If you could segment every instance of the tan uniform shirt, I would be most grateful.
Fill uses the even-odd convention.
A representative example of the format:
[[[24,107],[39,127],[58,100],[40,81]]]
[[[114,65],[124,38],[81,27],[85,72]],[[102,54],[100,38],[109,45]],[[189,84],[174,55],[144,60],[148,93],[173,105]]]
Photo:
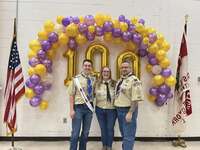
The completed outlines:
[[[120,89],[118,93],[116,93],[116,98],[114,104],[117,107],[130,107],[132,101],[141,101],[145,98],[143,98],[142,90],[142,86],[141,82],[137,77],[133,75],[130,75],[123,78],[123,80],[122,85],[121,83]],[[116,87],[117,89],[117,86],[122,79],[122,78],[117,82]]]
[[[72,80],[72,81],[68,88],[68,92],[70,96],[74,96],[74,103],[77,104],[84,104],[85,102],[76,86],[74,80]],[[87,95],[88,95],[87,88],[87,79],[86,74],[85,76],[83,73],[79,74],[75,77],[78,78],[79,82],[80,82],[81,86],[86,94]],[[92,81],[92,85],[94,88],[95,78],[95,77],[89,76],[89,77]]]
[[[107,98],[107,88],[104,81],[97,81],[97,83],[95,85],[94,94],[95,92],[96,106],[97,106],[103,109],[112,109],[116,108],[114,106],[114,99],[115,89],[116,81],[112,80],[111,79],[108,83],[109,91],[110,91],[111,101],[108,101]]]

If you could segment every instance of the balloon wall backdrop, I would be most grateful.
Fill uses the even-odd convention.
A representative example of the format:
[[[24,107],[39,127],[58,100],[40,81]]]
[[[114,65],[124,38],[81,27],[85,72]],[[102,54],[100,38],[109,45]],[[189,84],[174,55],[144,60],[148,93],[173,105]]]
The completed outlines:
[[[157,32],[154,28],[145,26],[145,20],[141,18],[135,17],[128,19],[124,15],[120,15],[117,19],[112,19],[111,16],[103,14],[96,14],[95,16],[91,15],[81,16],[80,17],[74,16],[75,17],[70,16],[66,17],[60,16],[57,17],[57,23],[53,23],[51,20],[47,20],[44,24],[43,29],[38,34],[37,39],[30,41],[29,46],[30,49],[28,53],[29,63],[30,66],[28,70],[29,77],[26,81],[26,97],[30,99],[30,105],[34,107],[38,107],[43,110],[48,109],[48,100],[43,97],[51,90],[52,82],[52,68],[53,60],[59,46],[66,45],[71,53],[77,50],[79,46],[89,42],[91,42],[98,38],[102,37],[104,41],[111,42],[125,46],[126,50],[133,51],[139,56],[147,59],[146,70],[148,73],[152,75],[152,87],[150,87],[148,97],[150,101],[155,102],[156,106],[161,106],[174,96],[171,88],[175,85],[176,79],[172,76],[172,72],[170,68],[170,61],[167,57],[167,53],[170,48],[170,46],[161,33]]]

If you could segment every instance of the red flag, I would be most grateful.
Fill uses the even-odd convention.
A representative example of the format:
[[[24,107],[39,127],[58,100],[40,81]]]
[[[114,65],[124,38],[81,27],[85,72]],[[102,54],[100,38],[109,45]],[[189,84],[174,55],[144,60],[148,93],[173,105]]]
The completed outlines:
[[[18,51],[15,30],[16,27],[14,25],[14,35],[12,43],[11,48],[8,65],[7,76],[6,86],[4,96],[4,98],[6,102],[6,106],[4,116],[4,121],[6,124],[9,130],[9,132],[14,133],[16,130],[16,104],[19,99],[25,92],[24,79]]]
[[[190,93],[190,84],[189,86],[190,75],[188,71],[188,56],[187,45],[186,36],[187,28],[187,24],[185,24],[184,32],[182,38],[181,46],[180,49],[178,62],[177,71],[176,75],[177,81],[175,89],[175,97],[177,102],[177,106],[176,110],[175,115],[172,119],[172,125],[175,126],[179,127],[185,124],[187,116],[191,115],[192,113],[192,107]]]

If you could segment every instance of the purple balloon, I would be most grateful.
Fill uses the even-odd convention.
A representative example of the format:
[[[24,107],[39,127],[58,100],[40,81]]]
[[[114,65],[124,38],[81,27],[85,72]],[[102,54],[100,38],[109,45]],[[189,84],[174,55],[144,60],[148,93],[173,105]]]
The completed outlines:
[[[127,32],[123,32],[122,35],[122,39],[127,42],[128,41],[131,39],[132,35],[128,30]]]
[[[40,63],[40,62],[36,57],[32,57],[29,61],[29,65],[33,67],[34,67]]]
[[[46,52],[42,50],[39,50],[37,54],[37,56],[41,59],[45,59],[46,57]]]
[[[52,84],[51,83],[43,82],[42,84],[45,90],[50,90],[52,86]]]
[[[44,87],[40,84],[39,84],[35,86],[34,89],[35,93],[38,95],[42,95],[44,91]]]
[[[133,32],[134,32],[136,27],[134,26],[136,25],[130,24],[128,30],[128,31]]]
[[[166,95],[162,94],[158,94],[156,101],[157,106],[162,106],[167,100],[167,99]]]
[[[76,24],[78,24],[80,22],[79,17],[76,16],[72,18],[72,21]]]
[[[113,37],[117,37],[116,38],[121,36],[122,32],[121,33],[121,29],[117,28],[113,28],[112,33]]]
[[[71,49],[75,50],[77,48],[77,44],[76,41],[72,38],[70,38],[68,42],[68,47]]]
[[[34,85],[35,83],[35,85],[39,83],[41,78],[40,77],[40,76],[36,74],[32,74],[34,75],[30,76],[30,80]]]
[[[169,77],[172,73],[171,69],[167,68],[162,70],[161,75],[165,77]]]
[[[166,95],[170,92],[171,88],[165,84],[161,85],[158,89],[158,92],[162,94],[165,94]]]
[[[48,51],[51,47],[51,43],[49,41],[45,40],[41,42],[42,49],[45,51]]]
[[[149,46],[141,42],[139,46],[140,49],[147,49],[148,47]]]
[[[90,25],[94,25],[95,21],[93,16],[91,15],[87,15],[86,17],[85,15],[84,22],[89,26]]]
[[[148,60],[151,65],[155,65],[159,63],[158,62],[156,58],[154,57],[153,57],[149,59]]]
[[[173,98],[173,93],[171,92],[170,91],[167,95],[168,100],[169,99]]]
[[[139,19],[139,21],[138,22],[144,25],[145,24],[145,20],[143,19]]]
[[[68,17],[64,18],[63,17],[62,23],[64,26],[68,26],[70,23],[70,18]]]
[[[48,59],[44,59],[43,61],[42,59],[42,62],[46,67],[51,66],[52,66],[52,61]]]
[[[96,35],[99,36],[103,36],[104,32],[102,27],[96,26]]]
[[[111,21],[106,21],[103,26],[104,31],[107,32],[111,32],[112,31],[113,25]]]
[[[28,88],[34,88],[35,86],[35,84],[31,82],[30,78],[28,78],[25,83]]]
[[[149,58],[147,59],[155,58],[155,55],[150,53],[148,53],[147,57]]]
[[[52,31],[49,35],[48,40],[52,43],[57,42],[58,41],[58,37],[57,33],[53,32]]]
[[[155,87],[153,87],[149,89],[149,93],[154,96],[157,96],[158,92],[158,89]]]
[[[143,57],[145,57],[147,54],[148,53],[146,49],[139,49],[138,51],[140,56]]]
[[[153,33],[149,34],[148,38],[149,36],[149,41],[150,43],[154,43],[157,39],[157,37],[156,33]]]
[[[132,37],[132,41],[137,44],[139,44],[141,42],[142,38],[142,36],[140,34],[136,33],[134,33]]]
[[[87,32],[88,28],[86,24],[84,23],[80,23],[78,27],[79,32],[83,33]]]
[[[93,33],[88,32],[86,36],[89,41],[93,41],[95,38],[95,34]]]
[[[40,102],[41,102],[41,98],[38,96],[36,96],[32,98],[29,102],[31,106],[35,107],[39,106]]]
[[[125,19],[125,21],[129,26],[131,22],[129,21],[131,20]]]
[[[124,15],[120,15],[118,18],[119,21],[121,22],[125,22],[125,16]]]

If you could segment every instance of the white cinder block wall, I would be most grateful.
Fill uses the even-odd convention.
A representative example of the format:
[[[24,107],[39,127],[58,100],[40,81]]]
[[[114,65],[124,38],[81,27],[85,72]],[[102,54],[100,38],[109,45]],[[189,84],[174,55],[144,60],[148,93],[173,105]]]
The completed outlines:
[[[200,83],[196,80],[200,73],[199,61],[200,53],[200,44],[199,39],[200,31],[199,29],[200,21],[198,16],[200,12],[200,1],[196,0],[170,0],[166,1],[156,0],[149,1],[143,0],[128,0],[124,1],[114,0],[107,1],[107,0],[57,0],[19,0],[18,7],[18,45],[24,73],[27,78],[28,58],[27,60],[28,44],[30,40],[37,38],[37,33],[42,27],[45,20],[50,19],[55,22],[58,15],[69,16],[76,16],[92,14],[93,15],[97,12],[107,13],[116,18],[122,13],[128,18],[134,16],[138,16],[146,20],[146,25],[151,26],[155,28],[164,35],[171,45],[171,49],[168,54],[171,61],[173,72],[175,71],[183,28],[185,14],[189,14],[188,33],[189,65],[189,69],[191,74],[191,86],[192,94],[193,114],[188,121],[187,128],[181,135],[191,137],[200,136],[200,118],[199,120],[200,106],[199,97]],[[69,117],[69,105],[67,92],[63,83],[66,73],[66,60],[61,56],[65,48],[60,48],[60,52],[57,56],[57,61],[54,62],[54,86],[52,89],[52,94],[49,100],[49,108],[45,111],[41,111],[37,108],[30,107],[27,98],[22,98],[17,107],[18,111],[18,136],[70,136],[71,128],[71,121]],[[160,108],[151,103],[146,99],[140,106],[138,121],[138,125],[137,136],[147,137],[152,136],[156,137],[177,136],[170,124],[172,101],[167,105]],[[13,30],[13,19],[16,15],[16,1],[12,0],[1,0],[0,3],[0,85],[4,88],[5,84],[8,60]],[[3,116],[5,104],[3,97],[3,91],[0,91],[0,114],[1,118],[0,125],[0,136],[5,136],[5,125],[3,125]],[[150,78],[144,70],[145,59],[142,62],[142,80],[145,86],[144,90],[147,92]],[[121,47],[113,45],[107,45],[111,51],[110,59],[114,60],[119,53],[115,51],[122,51]],[[90,136],[100,136],[98,124],[95,117],[94,118]],[[84,56],[87,44],[78,50],[78,57],[82,60]],[[115,72],[115,64],[110,62],[114,74]],[[63,124],[63,117],[67,117],[67,124]],[[116,136],[119,136],[118,126],[116,124]],[[81,66],[79,62],[79,71]],[[98,55],[96,60],[99,60]],[[96,66],[99,65],[97,61]]]

